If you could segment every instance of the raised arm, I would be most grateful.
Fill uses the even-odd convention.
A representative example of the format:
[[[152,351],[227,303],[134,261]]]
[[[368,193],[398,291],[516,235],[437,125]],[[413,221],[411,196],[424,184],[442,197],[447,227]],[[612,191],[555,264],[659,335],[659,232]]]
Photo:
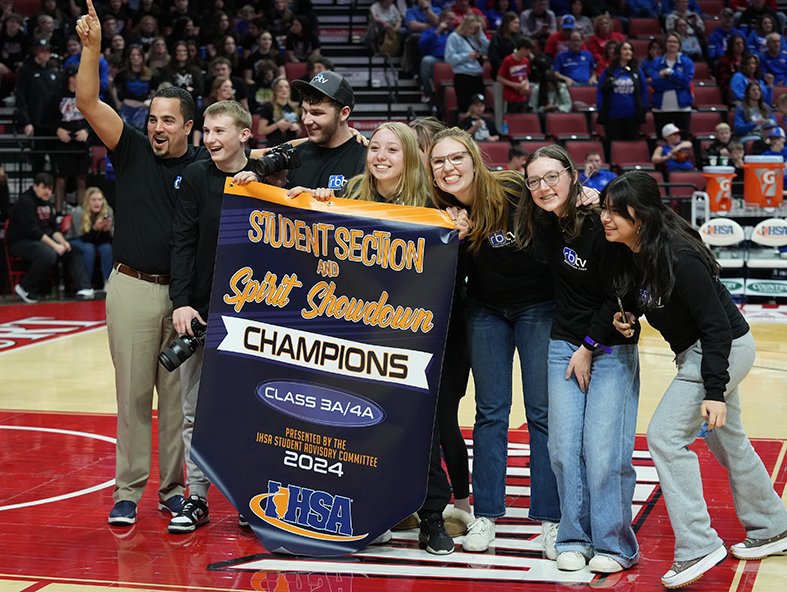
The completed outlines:
[[[87,0],[87,15],[83,15],[77,22],[76,31],[79,36],[83,46],[82,54],[77,76],[77,88],[76,93],[77,107],[104,144],[110,150],[115,150],[123,130],[123,122],[119,115],[108,105],[100,101],[99,96],[100,88],[99,65],[99,59],[101,51],[101,25],[91,0]]]

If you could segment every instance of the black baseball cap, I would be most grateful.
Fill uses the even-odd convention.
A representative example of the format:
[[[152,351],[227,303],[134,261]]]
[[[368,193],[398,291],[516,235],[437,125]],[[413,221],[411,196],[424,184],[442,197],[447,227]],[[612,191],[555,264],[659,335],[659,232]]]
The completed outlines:
[[[479,94],[476,94],[472,95],[470,103],[477,103],[477,102],[481,103],[485,103],[486,101],[484,94],[477,93]]]
[[[352,110],[355,101],[353,89],[347,81],[338,73],[331,71],[323,71],[314,76],[309,83],[302,80],[296,80],[292,82],[292,86],[301,93],[309,87],[314,88],[322,94],[344,106],[349,106]]]
[[[38,49],[47,50],[51,51],[52,47],[48,40],[44,38],[41,38],[34,41],[33,46],[33,50]]]

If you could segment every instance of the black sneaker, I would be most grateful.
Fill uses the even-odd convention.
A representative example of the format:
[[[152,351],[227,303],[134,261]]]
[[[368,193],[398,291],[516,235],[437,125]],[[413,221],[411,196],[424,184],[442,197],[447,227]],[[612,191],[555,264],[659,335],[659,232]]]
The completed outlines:
[[[115,526],[131,526],[136,522],[137,512],[137,506],[134,502],[127,500],[122,500],[115,503],[108,517],[108,524]]]
[[[238,516],[238,524],[240,528],[249,529],[251,528],[249,523],[247,519],[246,519],[244,515],[239,513]]]
[[[159,501],[158,506],[158,511],[167,512],[172,516],[178,515],[182,509],[185,502],[186,501],[184,495],[176,494],[164,501]]]
[[[432,554],[440,555],[444,555],[453,553],[455,549],[454,541],[446,532],[444,521],[441,517],[436,515],[422,520],[420,524],[419,542],[426,544],[426,551]]]
[[[170,520],[168,527],[169,533],[178,534],[192,532],[199,526],[209,522],[209,512],[206,500],[196,495],[191,495],[185,502],[180,512]]]

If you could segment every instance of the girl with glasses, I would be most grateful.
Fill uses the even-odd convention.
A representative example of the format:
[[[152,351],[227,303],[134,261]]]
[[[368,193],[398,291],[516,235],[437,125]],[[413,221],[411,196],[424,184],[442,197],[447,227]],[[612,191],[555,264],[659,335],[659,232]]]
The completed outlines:
[[[631,509],[636,479],[632,462],[639,392],[638,327],[629,337],[618,334],[611,325],[617,305],[606,271],[617,247],[606,244],[598,207],[577,204],[581,189],[576,168],[564,148],[554,145],[539,148],[529,156],[525,166],[525,192],[518,205],[515,230],[517,240],[524,249],[532,249],[535,241],[555,278],[557,300],[548,340],[548,400],[549,452],[559,491],[561,516],[556,543],[558,570],[579,571],[588,564],[592,572],[615,573],[632,566],[639,561],[639,548],[631,524]]]
[[[514,352],[519,352],[527,422],[530,436],[530,468],[531,486],[529,518],[542,521],[542,536],[548,557],[555,559],[554,538],[560,515],[556,481],[549,461],[546,357],[549,331],[554,305],[553,282],[549,268],[537,259],[533,248],[518,249],[514,229],[514,210],[524,191],[524,179],[520,171],[490,171],[484,166],[478,146],[466,132],[455,127],[436,133],[428,157],[428,169],[434,204],[455,214],[459,208],[468,211],[471,226],[464,243],[467,272],[467,328],[475,390],[476,412],[473,435],[474,443],[473,485],[475,520],[470,524],[462,546],[469,552],[485,552],[495,537],[495,520],[505,515],[505,487],[508,452],[508,429],[513,387],[512,380]]]
[[[677,373],[656,409],[648,427],[647,438],[675,536],[674,563],[661,579],[667,589],[682,587],[698,579],[728,556],[724,543],[712,526],[703,494],[700,469],[696,454],[689,447],[704,426],[708,431],[704,442],[727,472],[737,514],[746,531],[746,539],[730,547],[737,559],[756,560],[787,551],[787,511],[773,488],[771,478],[750,443],[741,422],[741,402],[739,385],[753,366],[756,345],[746,322],[719,279],[719,264],[692,227],[663,203],[657,182],[643,172],[629,172],[612,181],[606,188],[601,216],[607,241],[623,246],[621,256],[611,268],[617,292],[634,296],[635,307],[625,309],[644,313],[649,323],[662,334],[676,356]],[[636,315],[626,311],[615,313],[614,325],[623,338],[632,335]]]
[[[453,490],[456,508],[446,515],[458,518],[461,523],[459,535],[464,533],[464,523],[470,522],[468,512],[455,510],[469,510],[469,475],[467,451],[458,424],[458,405],[466,389],[469,373],[469,364],[464,319],[465,299],[462,281],[457,280],[443,361],[443,373],[441,377],[426,499],[418,514],[420,521],[419,539],[429,553],[440,555],[452,553],[455,549],[453,540],[446,531],[443,515]],[[418,121],[418,134],[404,123],[396,122],[383,123],[373,133],[368,143],[365,170],[350,180],[341,196],[350,199],[424,207],[431,206],[430,186],[419,147],[419,134],[423,145],[431,142],[430,135],[440,124],[435,121]],[[327,201],[335,197],[332,189],[320,188],[311,191],[316,200]],[[442,443],[451,479],[451,487],[441,465],[440,447]],[[457,278],[463,278],[465,274],[461,266],[457,271]],[[456,162],[461,156],[451,154],[449,162]],[[466,217],[460,213],[460,218],[466,222]]]

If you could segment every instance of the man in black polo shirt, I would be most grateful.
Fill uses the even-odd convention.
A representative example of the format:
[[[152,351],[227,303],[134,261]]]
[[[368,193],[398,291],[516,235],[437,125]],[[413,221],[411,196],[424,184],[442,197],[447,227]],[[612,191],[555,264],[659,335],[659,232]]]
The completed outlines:
[[[331,71],[317,73],[308,83],[300,80],[293,81],[292,85],[301,94],[302,121],[307,131],[309,140],[296,147],[302,165],[290,171],[288,185],[291,189],[290,196],[296,195],[304,190],[325,187],[333,189],[338,195],[350,178],[362,172],[365,165],[366,147],[357,142],[348,124],[348,120],[354,106],[354,94],[351,86],[341,75]]]
[[[108,149],[117,178],[116,219],[113,249],[116,264],[109,281],[106,307],[109,342],[115,373],[118,410],[115,489],[113,495],[114,505],[107,521],[114,526],[127,526],[135,523],[138,503],[148,479],[150,470],[153,390],[158,394],[159,487],[158,508],[173,515],[180,511],[184,497],[184,448],[181,432],[183,420],[179,374],[168,372],[157,364],[157,354],[176,337],[172,321],[172,305],[169,298],[170,238],[176,196],[184,167],[199,159],[208,158],[207,150],[188,145],[187,138],[193,122],[194,104],[189,92],[173,87],[161,89],[151,101],[146,137],[124,123],[112,108],[99,100],[98,63],[101,45],[101,27],[91,0],[87,0],[88,14],[79,19],[76,29],[84,46],[77,78],[77,106]]]

